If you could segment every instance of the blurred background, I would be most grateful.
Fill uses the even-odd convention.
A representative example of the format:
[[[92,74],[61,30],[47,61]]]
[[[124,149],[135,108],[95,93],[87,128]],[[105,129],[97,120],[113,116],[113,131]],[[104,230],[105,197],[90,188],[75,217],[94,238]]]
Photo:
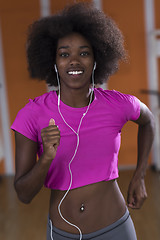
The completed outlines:
[[[44,188],[29,206],[25,206],[19,202],[13,189],[14,159],[15,152],[14,133],[10,131],[10,126],[14,120],[19,110],[27,103],[29,98],[34,98],[45,93],[48,89],[45,83],[30,79],[27,71],[27,67],[25,51],[25,47],[28,26],[35,20],[41,17],[55,13],[69,3],[78,2],[73,0],[13,0],[0,0],[0,239],[10,240],[11,239],[21,240],[32,239],[45,239],[45,235],[48,210],[49,192]],[[160,0],[93,0],[94,5],[103,11],[114,19],[123,33],[125,40],[125,46],[128,52],[129,58],[129,62],[120,64],[120,69],[116,74],[112,76],[107,84],[103,84],[103,88],[113,89],[136,96],[150,108],[154,115],[156,120],[156,135],[149,161],[149,166],[146,180],[149,197],[141,211],[131,211],[137,230],[138,239],[143,240],[147,240],[151,239],[160,240],[160,231],[158,225],[158,221],[160,224],[160,208],[157,203],[160,202],[160,177],[159,173],[160,169],[160,94],[159,84],[160,78]],[[136,164],[137,150],[137,127],[132,123],[127,123],[122,130],[122,143],[119,158],[120,177],[119,182],[122,192],[126,195],[128,184]]]

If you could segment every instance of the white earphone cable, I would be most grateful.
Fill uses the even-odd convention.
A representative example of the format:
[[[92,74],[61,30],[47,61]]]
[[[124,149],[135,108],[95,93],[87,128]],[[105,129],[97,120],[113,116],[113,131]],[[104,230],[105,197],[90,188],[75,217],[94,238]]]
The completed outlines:
[[[76,134],[77,138],[77,143],[75,151],[72,157],[71,161],[70,161],[68,166],[70,174],[70,183],[68,189],[61,200],[58,206],[58,211],[61,217],[65,222],[74,227],[79,231],[80,235],[80,240],[82,239],[82,232],[80,228],[74,224],[70,222],[66,219],[64,217],[61,212],[61,205],[71,188],[73,180],[73,177],[71,169],[71,164],[76,156],[79,145],[79,133],[80,129],[83,119],[87,113],[90,107],[90,103],[91,105],[94,89],[94,72],[96,65],[95,63],[92,73],[92,88],[90,96],[90,100],[87,108],[85,113],[83,113],[83,115],[80,120],[79,126],[78,127],[77,132],[67,123],[62,114],[60,108],[60,83],[58,73],[58,71],[55,65],[55,69],[57,77],[59,91],[58,98],[58,111],[62,119],[67,126]],[[51,239],[53,240],[52,233],[52,227],[51,230]],[[52,224],[52,222],[49,223]]]
[[[53,240],[52,231],[52,221],[50,219],[50,224],[51,228],[50,233],[51,240]]]

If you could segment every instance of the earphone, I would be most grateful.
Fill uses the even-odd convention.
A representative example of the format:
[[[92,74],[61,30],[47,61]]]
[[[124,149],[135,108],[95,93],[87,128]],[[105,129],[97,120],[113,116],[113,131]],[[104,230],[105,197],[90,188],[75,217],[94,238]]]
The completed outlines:
[[[97,65],[95,61],[93,69],[94,71],[96,69],[96,65]]]
[[[56,64],[54,64],[54,68],[56,73],[58,72]]]
[[[68,189],[61,200],[58,206],[58,208],[59,214],[64,221],[70,225],[74,227],[79,231],[80,235],[80,240],[82,239],[82,232],[80,228],[74,224],[70,222],[66,219],[64,218],[61,212],[61,205],[63,201],[67,195],[71,188],[72,184],[72,177],[71,164],[75,157],[76,156],[79,145],[80,140],[79,138],[79,134],[81,126],[83,119],[86,115],[90,107],[91,101],[92,103],[92,98],[94,90],[94,72],[96,68],[96,62],[95,62],[93,67],[92,76],[92,87],[90,95],[90,98],[88,106],[86,110],[83,114],[80,120],[78,127],[77,132],[67,123],[64,117],[61,112],[60,107],[60,83],[58,71],[56,64],[54,64],[54,68],[56,73],[58,85],[59,90],[58,99],[58,104],[57,102],[58,107],[58,111],[64,123],[76,134],[77,138],[77,142],[74,154],[73,155],[71,160],[70,161],[68,166],[70,174],[71,180],[70,178],[70,183]],[[51,234],[51,239],[53,239],[52,232],[52,223],[50,219],[51,229],[51,231],[50,236]]]

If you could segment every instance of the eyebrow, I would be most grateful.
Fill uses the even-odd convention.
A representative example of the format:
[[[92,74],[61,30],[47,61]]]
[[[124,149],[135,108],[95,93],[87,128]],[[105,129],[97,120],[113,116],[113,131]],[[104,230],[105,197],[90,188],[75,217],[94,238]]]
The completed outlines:
[[[58,48],[58,50],[63,49],[67,49],[71,47],[69,46],[62,46]],[[90,47],[88,46],[81,46],[78,48],[82,49],[85,48],[89,48],[90,50]]]

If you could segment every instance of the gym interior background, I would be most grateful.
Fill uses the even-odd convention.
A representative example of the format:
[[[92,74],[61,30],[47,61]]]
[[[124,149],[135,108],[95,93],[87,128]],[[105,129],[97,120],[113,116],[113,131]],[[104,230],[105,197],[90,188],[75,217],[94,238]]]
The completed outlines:
[[[45,227],[48,209],[45,204],[49,196],[47,190],[43,189],[38,197],[29,206],[25,206],[18,201],[13,188],[14,162],[15,147],[14,142],[14,133],[10,130],[10,126],[14,120],[18,111],[27,103],[29,98],[33,98],[46,92],[48,89],[45,83],[30,79],[27,69],[25,50],[26,35],[28,26],[35,20],[46,15],[52,14],[63,8],[66,4],[76,2],[73,0],[30,0],[26,1],[16,0],[0,0],[0,174],[1,178],[0,185],[0,239],[10,240],[11,239],[45,239]],[[128,52],[129,58],[129,62],[120,64],[120,70],[110,78],[108,84],[101,86],[110,89],[114,89],[119,91],[137,96],[140,100],[153,109],[153,106],[159,106],[160,100],[159,77],[157,79],[156,85],[152,88],[153,84],[152,80],[149,76],[150,72],[148,68],[150,58],[146,31],[147,27],[146,4],[151,4],[154,8],[154,23],[155,33],[152,34],[158,41],[160,34],[160,0],[136,0],[132,1],[124,0],[94,0],[94,4],[114,19],[123,33],[125,40],[125,46]],[[145,206],[138,212],[132,212],[134,221],[137,229],[138,239],[147,240],[152,239],[156,240],[160,239],[160,231],[158,227],[158,222],[160,222],[160,209],[158,203],[160,200],[160,185],[159,166],[157,171],[152,171],[149,168],[146,181],[149,192],[149,198],[146,202]],[[136,141],[137,137],[137,127],[132,123],[127,123],[122,131],[122,143],[119,158],[120,178],[119,182],[125,196],[127,189],[127,184],[136,165],[137,149]],[[155,154],[153,149],[149,159],[149,166],[156,168],[155,164]],[[160,60],[156,56],[157,69],[157,77],[160,76]],[[155,44],[154,50],[160,50],[160,46]],[[156,109],[155,114],[160,110]]]

